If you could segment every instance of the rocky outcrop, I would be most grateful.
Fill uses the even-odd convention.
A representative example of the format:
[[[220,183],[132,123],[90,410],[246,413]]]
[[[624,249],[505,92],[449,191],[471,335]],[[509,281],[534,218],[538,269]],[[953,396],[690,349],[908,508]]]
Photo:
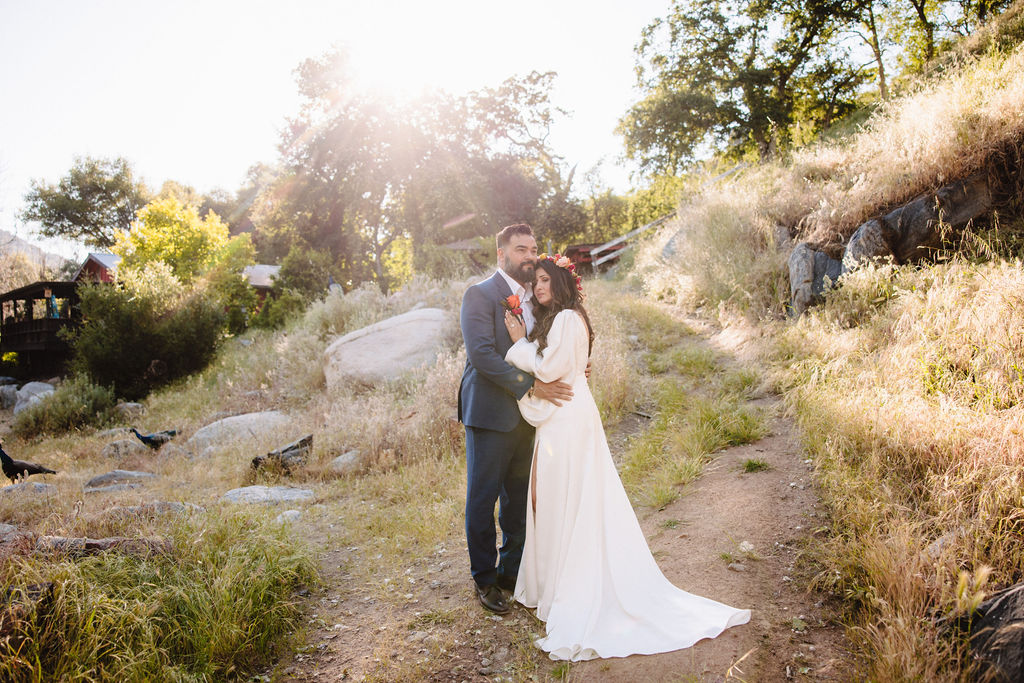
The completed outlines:
[[[121,402],[116,405],[114,410],[120,420],[130,423],[139,418],[145,415],[146,411],[145,407],[141,403],[133,402]]]
[[[173,549],[173,543],[170,539],[152,538],[137,538],[115,537],[95,539],[76,537],[40,536],[36,541],[35,552],[48,554],[59,553],[78,557],[112,551],[137,556],[146,556],[154,554],[169,554]]]
[[[353,474],[359,471],[361,467],[360,458],[360,451],[352,449],[342,454],[333,459],[329,464],[329,468],[334,472],[341,475]]]
[[[949,184],[933,192],[923,194],[906,204],[884,215],[873,218],[860,225],[845,246],[841,262],[805,243],[797,244],[788,260],[792,312],[798,315],[822,299],[826,277],[834,283],[840,276],[868,261],[887,260],[900,264],[918,261],[931,255],[972,221],[990,212],[996,205],[996,194],[992,186],[989,174],[980,173],[966,179]]]
[[[132,456],[144,456],[148,455],[148,449],[133,437],[129,439],[120,439],[110,443],[105,446],[102,451],[102,456],[116,460],[120,460]]]
[[[393,317],[345,335],[332,342],[324,352],[324,371],[328,390],[351,382],[371,386],[396,379],[413,369],[435,361],[438,354],[444,347],[449,324],[449,316],[444,310],[433,308],[422,308]]]
[[[54,485],[37,482],[23,482],[0,488],[0,495],[6,496],[15,495],[51,495],[57,493],[57,489]]]
[[[807,308],[820,302],[826,288],[837,281],[842,270],[842,263],[822,252],[814,250],[807,243],[801,243],[791,253],[788,260],[790,276],[791,312],[796,315],[802,314]]]
[[[13,408],[17,402],[17,387],[13,385],[4,385],[0,387],[0,409],[6,409]]]
[[[871,219],[858,227],[846,246],[843,258],[844,268],[848,270],[863,261],[890,258],[897,263],[914,262],[927,257],[942,246],[944,241],[962,229],[971,221],[994,209],[994,197],[986,174],[978,174],[969,178],[946,186],[933,193],[927,193],[883,216]]]
[[[257,456],[252,459],[251,464],[253,468],[257,469],[265,465],[275,465],[288,472],[295,468],[304,466],[312,452],[313,440],[313,434],[305,436],[263,456]]]

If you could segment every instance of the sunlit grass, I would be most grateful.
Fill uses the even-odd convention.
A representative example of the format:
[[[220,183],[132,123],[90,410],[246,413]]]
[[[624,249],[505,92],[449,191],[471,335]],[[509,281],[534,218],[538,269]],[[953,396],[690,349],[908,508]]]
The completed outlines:
[[[52,581],[55,589],[44,619],[27,622],[21,647],[0,657],[0,678],[13,681],[106,679],[174,681],[184,678],[219,678],[240,676],[267,662],[270,656],[281,651],[299,618],[299,603],[295,591],[316,581],[311,552],[261,515],[207,513],[166,519],[157,527],[175,543],[172,554],[138,558],[114,552],[79,560],[60,558],[48,563],[30,557],[10,556],[0,565],[4,586],[17,587]]]

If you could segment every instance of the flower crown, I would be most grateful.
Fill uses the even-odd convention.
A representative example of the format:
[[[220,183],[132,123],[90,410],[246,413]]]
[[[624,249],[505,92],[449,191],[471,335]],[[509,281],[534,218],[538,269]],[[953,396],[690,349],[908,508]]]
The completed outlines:
[[[538,260],[547,260],[551,261],[557,266],[569,271],[575,279],[577,290],[582,294],[583,290],[581,282],[581,278],[576,272],[576,267],[568,257],[557,254],[550,256],[545,253],[538,255]]]

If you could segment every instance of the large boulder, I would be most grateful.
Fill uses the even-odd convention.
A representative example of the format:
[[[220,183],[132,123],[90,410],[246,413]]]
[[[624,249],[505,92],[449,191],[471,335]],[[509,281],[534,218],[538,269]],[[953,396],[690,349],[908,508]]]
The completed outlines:
[[[196,431],[187,443],[189,451],[201,455],[209,454],[208,449],[220,446],[234,445],[240,442],[257,441],[287,426],[291,422],[286,415],[278,411],[265,411],[227,417],[207,425]]]
[[[120,402],[115,407],[115,412],[120,420],[131,423],[146,414],[146,409],[143,404],[136,402]]]
[[[981,173],[945,186],[934,192],[924,194],[883,216],[874,218],[862,224],[848,242],[843,258],[844,272],[864,261],[890,258],[897,263],[915,262],[931,254],[972,220],[989,212],[996,205],[988,174]]]
[[[842,272],[842,263],[823,252],[814,249],[806,243],[799,243],[791,253],[787,262],[790,276],[791,310],[794,315],[800,315],[809,307],[820,302],[826,288],[826,278],[830,284],[834,284]]]
[[[14,415],[18,414],[32,405],[39,402],[44,398],[55,391],[53,385],[45,382],[29,382],[22,386],[17,392],[17,397],[14,409]]]
[[[341,475],[352,474],[358,472],[361,466],[360,459],[360,451],[352,449],[342,454],[333,459],[329,464],[330,469],[334,472]]]
[[[387,319],[340,337],[330,344],[324,353],[324,372],[329,390],[350,381],[371,386],[399,378],[407,372],[435,360],[445,344],[450,316],[444,310],[433,308],[422,308]]]

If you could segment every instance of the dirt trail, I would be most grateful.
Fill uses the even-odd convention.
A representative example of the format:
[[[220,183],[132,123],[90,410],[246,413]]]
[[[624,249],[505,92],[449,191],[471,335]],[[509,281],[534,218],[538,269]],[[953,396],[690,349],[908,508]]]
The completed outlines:
[[[328,681],[356,680],[503,681],[562,679],[576,681],[830,681],[856,678],[836,610],[824,596],[808,591],[809,573],[797,554],[823,523],[810,465],[804,461],[792,422],[781,415],[778,398],[768,396],[752,401],[770,415],[770,435],[754,443],[721,451],[677,501],[660,510],[640,509],[637,514],[663,574],[682,589],[753,611],[751,622],[688,649],[664,654],[567,664],[551,662],[530,644],[544,626],[522,607],[503,618],[490,615],[477,605],[470,586],[468,560],[461,532],[453,534],[434,555],[409,562],[402,587],[396,591],[351,586],[343,566],[349,558],[347,549],[333,547],[326,519],[305,530],[323,549],[324,591],[314,598],[306,648],[268,674],[275,680]],[[609,437],[614,453],[629,432],[643,428],[644,419],[634,418]],[[745,474],[742,464],[749,459],[764,460],[769,468]],[[721,336],[713,341],[707,329],[695,343],[723,349]]]

